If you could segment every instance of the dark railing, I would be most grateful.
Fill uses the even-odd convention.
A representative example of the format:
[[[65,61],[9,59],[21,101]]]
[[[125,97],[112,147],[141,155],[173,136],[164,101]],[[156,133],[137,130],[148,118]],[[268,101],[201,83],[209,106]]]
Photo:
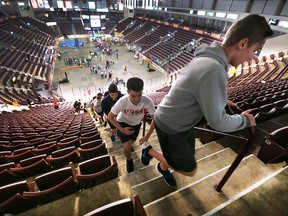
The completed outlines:
[[[222,189],[224,185],[235,170],[245,156],[248,151],[252,145],[254,138],[255,131],[255,127],[251,127],[250,129],[249,127],[249,137],[246,144],[243,147],[225,174],[219,183],[215,188],[216,191],[220,192]]]
[[[225,133],[218,131],[208,129],[199,127],[195,127],[195,129],[212,133],[222,135],[233,138],[245,140],[246,142],[246,143],[238,154],[237,156],[225,174],[219,183],[215,188],[217,192],[221,192],[222,189],[225,184],[245,156],[248,151],[252,145],[254,137],[255,131],[255,127],[253,127],[249,128],[249,134],[248,138],[243,137],[241,136],[230,134]]]
[[[220,193],[222,189],[225,184],[238,166],[249,150],[253,143],[253,142],[255,135],[255,127],[250,127],[249,129],[249,133],[248,138],[243,137],[238,135],[229,134],[218,131],[208,129],[196,128],[197,129],[209,131],[209,132],[226,136],[226,137],[230,137],[238,139],[241,139],[246,141],[246,143],[242,148],[233,162],[221,180],[217,186],[215,186],[215,190]],[[228,106],[229,112],[232,114],[238,113],[242,113],[243,111],[242,109]]]

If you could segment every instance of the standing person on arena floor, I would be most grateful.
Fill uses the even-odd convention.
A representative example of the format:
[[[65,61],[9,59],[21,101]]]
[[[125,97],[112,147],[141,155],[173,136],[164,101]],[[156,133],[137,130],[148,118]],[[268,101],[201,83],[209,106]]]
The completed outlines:
[[[133,160],[131,156],[131,149],[132,145],[136,140],[138,136],[140,129],[142,120],[146,111],[153,117],[155,109],[152,99],[142,94],[144,84],[143,80],[137,77],[133,77],[128,79],[127,84],[127,92],[128,94],[119,99],[113,107],[108,115],[108,119],[118,130],[118,135],[123,145],[123,150],[127,160],[126,168],[128,173],[133,172],[134,170]],[[152,125],[146,135],[146,136],[150,136],[154,129]]]
[[[59,103],[57,98],[54,98],[53,101],[53,105],[55,109],[58,109],[59,107]]]
[[[107,117],[111,109],[114,105],[123,95],[118,89],[117,85],[111,83],[108,89],[108,93],[104,98],[101,103],[102,110],[105,115],[105,119],[107,119]],[[115,142],[116,127],[112,124],[111,123],[108,118],[108,123],[111,129],[110,132],[111,141],[114,142]]]
[[[209,46],[201,46],[196,49],[194,58],[173,84],[169,92],[158,106],[157,110],[154,116],[154,123],[163,155],[157,152],[146,142],[142,147],[142,155],[141,160],[143,164],[148,165],[153,156],[161,162],[157,166],[158,171],[164,172],[170,168],[186,176],[192,176],[196,173],[197,165],[195,158],[195,145],[194,126],[204,117],[212,128],[220,131],[229,132],[238,131],[256,125],[255,118],[250,114],[251,110],[244,111],[240,114],[230,115],[226,113],[225,108],[227,104],[231,106],[238,106],[231,101],[227,100],[227,74],[229,69],[229,65],[236,67],[240,64],[254,57],[255,52],[261,50],[266,38],[272,35],[273,32],[264,17],[252,14],[238,21],[232,25],[226,34],[223,43],[214,42]],[[170,177],[171,182],[166,182],[171,186],[175,186],[177,182]],[[141,142],[148,141],[143,139]]]

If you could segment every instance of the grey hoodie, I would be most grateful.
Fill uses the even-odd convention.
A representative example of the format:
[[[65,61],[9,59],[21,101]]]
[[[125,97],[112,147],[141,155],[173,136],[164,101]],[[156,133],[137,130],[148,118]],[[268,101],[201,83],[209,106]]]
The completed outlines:
[[[250,122],[248,117],[239,114],[233,115],[228,115],[225,110],[225,107],[227,103],[227,84],[228,62],[224,51],[218,42],[214,42],[209,46],[199,46],[195,52],[196,56],[183,71],[179,74],[178,78],[173,84],[169,92],[158,106],[154,118],[155,124],[163,131],[167,133],[174,133],[188,130],[195,126],[201,119],[204,116],[211,127],[217,130],[227,132],[232,132],[243,129],[250,126]]]

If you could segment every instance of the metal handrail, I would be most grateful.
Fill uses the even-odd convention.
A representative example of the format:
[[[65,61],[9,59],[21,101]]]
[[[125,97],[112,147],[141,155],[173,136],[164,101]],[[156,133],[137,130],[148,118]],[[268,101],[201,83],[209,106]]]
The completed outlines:
[[[211,129],[198,127],[195,127],[193,128],[199,130],[209,132],[216,134],[222,135],[233,138],[240,139],[247,141],[248,141],[248,138],[242,137],[244,136],[238,135],[228,134],[220,131],[216,131]]]
[[[249,131],[248,139],[241,136],[231,135],[233,134],[228,134],[218,131],[211,130],[202,128],[195,128],[207,131],[218,134],[224,135],[226,136],[244,140],[248,141],[246,143],[240,151],[235,159],[217,186],[215,186],[215,190],[220,193],[222,189],[225,184],[238,166],[252,145],[255,135],[255,128],[257,127],[251,127],[250,126]],[[237,108],[236,111],[237,113],[241,113],[244,111],[239,108]],[[234,112],[229,105],[228,107],[231,113],[235,113]]]
[[[145,136],[146,124],[147,118],[147,114],[146,112],[143,118],[143,138]]]

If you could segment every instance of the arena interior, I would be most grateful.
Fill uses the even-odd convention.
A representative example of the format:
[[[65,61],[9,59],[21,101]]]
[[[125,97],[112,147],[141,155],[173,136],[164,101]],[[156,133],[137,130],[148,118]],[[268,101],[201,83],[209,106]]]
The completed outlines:
[[[282,0],[74,0],[1,0],[0,6],[0,214],[25,216],[48,215],[74,216],[87,215],[187,216],[198,215],[249,215],[254,216],[287,215],[288,207],[287,197],[288,123],[288,0]],[[119,138],[112,142],[109,133],[109,126],[102,123],[93,115],[89,104],[98,93],[104,94],[111,83],[115,83],[122,93],[126,95],[126,82],[131,77],[139,77],[144,80],[144,94],[151,97],[156,109],[184,68],[193,60],[195,49],[204,44],[210,45],[214,41],[222,42],[225,34],[231,25],[249,14],[260,14],[265,17],[274,33],[265,43],[261,51],[255,54],[254,58],[235,67],[229,67],[227,96],[243,110],[251,109],[257,123],[256,127],[233,133],[223,133],[212,129],[205,123],[197,127],[196,152],[198,171],[194,177],[186,177],[176,172],[172,172],[177,181],[177,188],[171,188],[164,183],[162,175],[154,168],[158,161],[154,158],[147,167],[141,163],[141,147],[137,141],[133,144],[132,156],[136,171],[126,174],[126,161]],[[150,116],[145,116],[142,122],[141,134],[145,135],[151,122]],[[154,149],[161,151],[156,133],[154,131],[149,140]],[[81,102],[81,111],[75,111],[74,102]],[[235,112],[227,107],[227,113]]]

